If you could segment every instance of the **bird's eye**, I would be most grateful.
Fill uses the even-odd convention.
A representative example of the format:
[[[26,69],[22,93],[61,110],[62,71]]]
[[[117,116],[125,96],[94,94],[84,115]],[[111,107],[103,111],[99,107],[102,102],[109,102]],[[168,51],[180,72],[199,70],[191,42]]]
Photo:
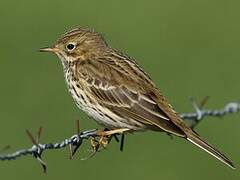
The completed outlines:
[[[68,44],[67,44],[66,48],[68,48],[66,49],[70,51],[73,50],[75,48],[75,44],[71,43],[70,43]]]

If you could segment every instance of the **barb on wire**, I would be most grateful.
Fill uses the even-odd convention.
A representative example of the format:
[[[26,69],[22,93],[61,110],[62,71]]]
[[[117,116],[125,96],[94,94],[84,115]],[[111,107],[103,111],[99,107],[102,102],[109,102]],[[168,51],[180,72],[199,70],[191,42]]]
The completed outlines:
[[[232,102],[228,103],[223,107],[225,108],[219,109],[203,109],[203,107],[199,107],[193,99],[192,101],[192,105],[194,108],[195,112],[189,113],[184,113],[180,114],[180,117],[184,120],[189,123],[189,125],[193,128],[206,117],[208,116],[217,117],[222,117],[228,114],[236,113],[240,111],[240,103],[238,102]]]
[[[33,136],[29,130],[26,130],[28,136],[33,144],[33,146],[28,149],[17,150],[16,152],[8,154],[0,154],[0,161],[10,160],[14,160],[20,157],[24,156],[31,155],[38,160],[43,168],[43,171],[46,172],[47,168],[46,163],[41,159],[42,155],[46,150],[61,149],[69,146],[70,154],[70,159],[72,159],[74,155],[80,147],[84,140],[91,139],[93,151],[94,151],[91,155],[93,155],[101,149],[100,147],[104,148],[105,146],[103,142],[103,137],[99,135],[99,130],[95,129],[83,131],[80,131],[80,125],[78,120],[76,124],[77,128],[77,133],[72,136],[60,142],[54,143],[40,144],[40,138],[42,131],[42,127],[39,128],[36,139]],[[232,113],[236,113],[240,111],[240,103],[236,102],[231,102],[225,105],[225,107],[221,109],[205,109],[203,108],[207,101],[209,97],[205,97],[199,106],[193,99],[191,99],[192,105],[195,111],[190,113],[184,113],[180,114],[181,118],[188,122],[191,127],[193,128],[204,118],[208,116],[221,117]],[[120,134],[115,134],[107,137],[108,138],[106,142],[109,143],[113,137],[118,143],[119,141],[117,135],[120,135]],[[123,150],[124,141],[125,137],[124,134],[121,134],[120,150]]]

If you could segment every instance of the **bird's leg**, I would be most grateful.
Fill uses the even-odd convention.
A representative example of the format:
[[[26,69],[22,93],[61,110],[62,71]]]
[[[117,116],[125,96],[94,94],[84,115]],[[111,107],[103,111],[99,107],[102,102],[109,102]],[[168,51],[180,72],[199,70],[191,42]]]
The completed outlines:
[[[103,130],[99,130],[96,137],[91,137],[90,143],[91,141],[91,151],[92,151],[90,155],[85,158],[82,158],[82,160],[86,160],[92,157],[98,152],[102,149],[106,148],[106,147],[109,143],[111,141],[112,137],[115,137],[116,140],[119,141],[117,137],[117,135],[122,134],[123,136],[123,133],[130,130],[130,129],[125,128],[110,130],[106,128]],[[121,143],[121,152],[123,148],[123,146],[124,138],[122,138]]]
[[[123,134],[125,132],[131,130],[127,128],[121,128],[119,129],[109,130],[99,131],[98,134],[100,138],[99,141],[98,141],[101,147],[106,148],[106,147],[109,143],[111,141],[112,137],[115,137],[116,139],[116,135]]]
[[[116,134],[112,135],[109,135],[105,136],[101,134],[100,137],[99,141],[98,141],[100,146],[103,148],[107,148],[106,147],[110,142],[113,136],[116,136]],[[106,128],[102,131],[101,132],[111,131],[107,128]]]
[[[123,134],[125,132],[131,130],[127,128],[119,128],[121,129],[116,129],[104,131],[99,131],[98,134],[100,137],[102,136],[106,136],[104,137],[116,134]]]
[[[91,145],[94,151],[98,151],[100,147],[105,148],[106,148],[106,147],[109,143],[111,141],[112,137],[114,137],[118,140],[116,137],[116,135],[123,134],[125,132],[131,130],[127,128],[122,128],[118,129],[108,130],[109,129],[100,130],[97,134],[99,138],[94,137],[91,142]]]
[[[116,142],[120,142],[119,141],[118,135],[120,134],[113,134],[109,137],[108,141],[108,145],[111,141],[113,137],[116,141]],[[107,128],[105,128],[104,131],[109,131],[109,129]]]
[[[111,140],[112,135],[108,136],[104,136],[102,133],[101,135],[99,134],[98,133],[96,137],[91,137],[90,141],[91,145],[91,151],[92,151],[90,155],[87,158],[81,159],[84,160],[88,159],[92,157],[98,152],[102,149],[100,148],[105,148],[109,142],[110,138]],[[105,128],[105,129],[100,132],[110,131],[109,130]]]

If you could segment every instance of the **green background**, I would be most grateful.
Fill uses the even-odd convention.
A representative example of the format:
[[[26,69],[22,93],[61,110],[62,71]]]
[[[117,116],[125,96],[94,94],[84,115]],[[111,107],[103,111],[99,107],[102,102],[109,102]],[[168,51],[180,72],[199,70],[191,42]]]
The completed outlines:
[[[151,76],[178,112],[192,111],[188,98],[192,96],[199,99],[208,94],[211,98],[206,107],[213,108],[220,108],[229,101],[239,101],[240,35],[240,2],[235,0],[171,0],[149,1],[139,0],[107,0],[63,0],[55,1],[43,0],[39,1],[27,0],[0,0],[0,80],[1,84],[0,93],[0,147],[11,145],[9,152],[31,146],[30,142],[25,133],[26,127],[36,133],[38,126],[44,127],[41,143],[55,142],[70,136],[75,132],[74,126],[75,120],[80,119],[82,129],[94,128],[98,126],[84,114],[77,109],[67,91],[64,81],[60,61],[53,55],[36,52],[41,47],[50,45],[66,30],[79,26],[85,26],[93,28],[97,31],[102,32],[111,46],[120,49],[138,61]],[[47,162],[49,170],[47,174],[43,174],[39,164],[30,157],[21,158],[16,161],[6,162],[0,162],[0,179],[62,179],[112,179],[116,180],[131,179],[148,179],[189,180],[216,179],[220,180],[231,179],[239,179],[240,147],[240,113],[222,118],[206,118],[196,129],[200,134],[233,159],[238,169],[234,171],[220,163],[205,153],[181,139],[176,138],[172,140],[164,134],[150,132],[133,134],[127,137],[124,152],[120,153],[118,143],[113,143],[104,151],[100,153],[95,157],[86,161],[81,161],[80,158],[87,156],[87,142],[82,148],[73,161],[68,160],[68,150],[49,151],[44,154],[44,158]]]

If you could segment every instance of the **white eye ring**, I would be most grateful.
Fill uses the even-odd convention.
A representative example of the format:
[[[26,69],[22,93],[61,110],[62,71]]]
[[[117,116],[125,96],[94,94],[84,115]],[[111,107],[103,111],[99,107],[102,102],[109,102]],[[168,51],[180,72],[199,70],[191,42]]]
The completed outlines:
[[[69,43],[66,45],[66,49],[69,51],[71,51],[75,49],[76,45],[73,43]]]

